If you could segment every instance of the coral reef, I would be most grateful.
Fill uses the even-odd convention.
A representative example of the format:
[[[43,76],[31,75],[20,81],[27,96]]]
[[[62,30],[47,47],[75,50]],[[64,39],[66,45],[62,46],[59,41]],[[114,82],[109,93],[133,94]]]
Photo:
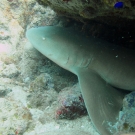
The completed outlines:
[[[40,134],[54,135],[61,134],[78,134],[99,135],[96,131],[91,123],[91,121],[87,115],[82,117],[79,117],[86,113],[85,107],[79,90],[76,86],[72,87],[77,81],[76,76],[60,68],[43,56],[30,45],[25,37],[25,31],[31,27],[50,25],[67,26],[76,26],[79,24],[70,17],[85,24],[79,23],[83,33],[87,30],[94,36],[122,45],[130,45],[134,46],[134,33],[131,31],[134,30],[134,15],[133,17],[135,3],[133,0],[129,1],[124,0],[124,7],[120,9],[114,9],[113,7],[116,1],[82,0],[45,0],[41,3],[46,6],[39,5],[35,0],[2,0],[0,3],[0,14],[1,18],[0,25],[0,134],[4,135],[19,134],[27,135]],[[119,131],[125,130],[124,132],[134,131],[134,94],[130,94],[124,100],[124,106],[123,110],[120,114],[118,127]],[[95,23],[95,21],[108,23],[109,25],[113,25],[119,27],[118,29],[99,23]],[[50,5],[57,13],[56,13],[46,5]],[[87,25],[88,20],[92,20],[91,24]],[[122,25],[126,28],[119,29]],[[67,16],[69,18],[61,17],[62,16]],[[128,29],[130,25],[132,29]],[[90,30],[86,27],[90,27]],[[64,87],[65,89],[61,91]],[[59,98],[57,98],[59,94]]]

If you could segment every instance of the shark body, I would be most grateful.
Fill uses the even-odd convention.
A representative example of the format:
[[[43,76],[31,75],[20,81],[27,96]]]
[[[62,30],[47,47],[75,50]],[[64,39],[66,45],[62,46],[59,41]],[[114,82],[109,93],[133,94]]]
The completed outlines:
[[[135,52],[124,48],[113,45],[105,41],[91,37],[86,37],[80,32],[76,31],[72,28],[61,28],[53,26],[47,26],[45,27],[33,28],[27,31],[26,35],[28,39],[37,50],[54,62],[65,69],[77,75],[87,110],[90,117],[94,125],[98,132],[102,135],[112,135],[113,131],[109,128],[109,124],[113,125],[116,121],[116,119],[122,106],[122,102],[124,94],[120,91],[115,88],[118,88],[131,91],[135,91]]]

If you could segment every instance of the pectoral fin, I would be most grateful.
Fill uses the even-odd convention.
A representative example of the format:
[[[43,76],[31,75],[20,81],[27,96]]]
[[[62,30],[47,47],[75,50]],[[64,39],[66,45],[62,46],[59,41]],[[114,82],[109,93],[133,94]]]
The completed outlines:
[[[108,124],[114,124],[116,121],[116,117],[117,119],[120,110],[122,106],[122,101],[124,97],[124,94],[105,82],[98,74],[92,71],[80,71],[78,75],[79,81],[83,96],[86,106],[87,110],[92,121],[95,127],[99,132],[102,135],[113,135],[111,127],[110,129]]]

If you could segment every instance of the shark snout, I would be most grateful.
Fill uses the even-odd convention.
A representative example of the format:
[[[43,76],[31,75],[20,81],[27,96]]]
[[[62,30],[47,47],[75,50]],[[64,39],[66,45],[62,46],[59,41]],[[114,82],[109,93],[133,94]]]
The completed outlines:
[[[33,42],[38,42],[39,44],[39,41],[44,40],[47,38],[49,38],[53,35],[51,34],[55,31],[51,31],[52,28],[48,26],[44,26],[46,27],[42,27],[32,28],[26,31],[26,36],[29,41],[32,42],[33,45]]]
[[[26,36],[29,41],[31,41],[31,39],[34,39],[39,35],[35,34],[39,31],[38,30],[37,28],[32,28],[26,31]]]
[[[27,39],[31,42],[34,47],[38,46],[36,45],[40,46],[42,41],[44,41],[48,35],[47,31],[47,27],[41,27],[39,28],[32,28],[26,31],[26,35]]]

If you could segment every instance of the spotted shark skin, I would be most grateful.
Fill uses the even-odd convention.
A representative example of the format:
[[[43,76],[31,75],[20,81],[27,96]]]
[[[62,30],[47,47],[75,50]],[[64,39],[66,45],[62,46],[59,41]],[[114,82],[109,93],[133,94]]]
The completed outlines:
[[[109,43],[101,40],[97,38],[89,37],[84,36],[82,33],[77,31],[72,28],[64,28],[53,26],[44,26],[46,27],[32,28],[26,32],[26,36],[33,46],[40,52],[54,62],[63,68],[77,75],[82,93],[88,113],[97,131],[102,135],[113,135],[113,130],[109,126],[109,124],[113,125],[116,121],[116,119],[122,106],[122,101],[124,96],[123,92],[119,91],[118,88],[130,91],[135,91],[135,51],[129,50]]]

